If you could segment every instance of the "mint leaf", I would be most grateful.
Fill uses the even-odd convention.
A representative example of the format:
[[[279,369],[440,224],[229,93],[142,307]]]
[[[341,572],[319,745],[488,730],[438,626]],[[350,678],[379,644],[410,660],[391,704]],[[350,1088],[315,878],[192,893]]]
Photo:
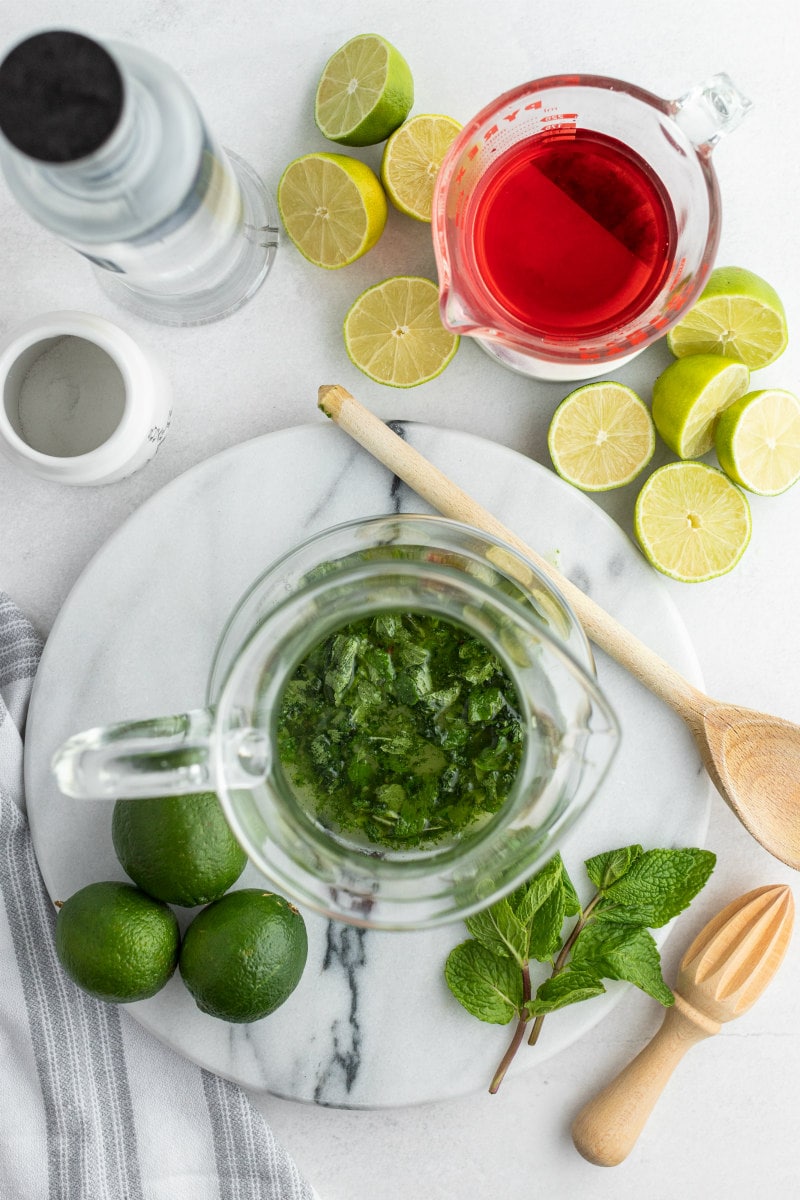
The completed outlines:
[[[656,849],[645,852],[634,860],[627,872],[605,891],[604,898],[596,911],[603,919],[653,928],[662,926],[687,907],[706,883],[715,865],[716,857],[712,852],[695,848],[679,849]]]
[[[529,930],[529,956],[541,962],[551,961],[562,944],[562,928],[566,913],[566,900],[563,885],[560,880],[555,889],[534,915]]]
[[[580,902],[560,856],[557,852],[524,887],[516,890],[510,899],[517,915],[529,929],[528,956],[541,961],[550,961],[561,945],[561,933],[565,917],[580,911]]]
[[[586,860],[584,865],[589,878],[599,892],[604,892],[613,884],[627,873],[634,861],[644,853],[641,845],[636,844],[630,846],[613,850]]]
[[[496,1092],[525,1036],[525,1025],[535,1017],[528,1044],[536,1044],[546,1014],[604,993],[604,978],[632,983],[667,1007],[676,1001],[662,976],[659,950],[648,928],[662,926],[688,906],[710,877],[717,859],[713,853],[697,848],[643,850],[637,843],[587,858],[584,867],[596,890],[584,909],[559,854],[554,855],[527,883],[514,890],[508,898],[466,921],[473,938],[454,948],[447,960],[444,973],[451,991],[464,1008],[484,1022],[506,1024],[517,1016],[516,1030],[491,1082],[490,1092]],[[530,1000],[529,959],[550,963],[551,973]],[[564,918],[577,915],[569,933],[564,939]]]
[[[674,996],[662,979],[660,954],[652,936],[645,928],[616,924],[610,924],[596,919],[585,926],[573,944],[570,961],[572,966],[594,971],[599,977],[626,981],[634,984],[665,1006],[674,1004]]]
[[[545,980],[537,990],[535,998],[525,1004],[526,1010],[531,1017],[541,1016],[571,1004],[585,1000],[605,992],[605,988],[596,973],[588,967],[580,968],[569,967],[560,973]]]
[[[562,868],[562,884],[564,895],[565,914],[568,916],[576,915],[582,911],[580,900],[572,882],[567,872],[565,867]]]
[[[495,955],[479,942],[471,939],[459,944],[450,952],[445,965],[445,977],[451,992],[465,1009],[482,1021],[495,1024],[508,1024],[519,1011],[522,1003],[522,975],[520,969],[512,959]]]
[[[510,900],[520,920],[525,926],[529,926],[535,915],[555,889],[560,886],[563,874],[563,863],[558,853],[521,888],[511,895]]]
[[[485,910],[468,918],[465,923],[470,934],[487,949],[495,954],[512,958],[522,967],[528,959],[528,932],[526,927],[512,908],[508,900],[504,899]]]

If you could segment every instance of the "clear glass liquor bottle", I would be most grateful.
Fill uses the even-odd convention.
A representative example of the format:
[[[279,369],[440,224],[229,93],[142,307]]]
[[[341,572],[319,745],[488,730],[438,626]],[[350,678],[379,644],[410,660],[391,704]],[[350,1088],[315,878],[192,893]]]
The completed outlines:
[[[0,66],[0,162],[11,191],[31,216],[90,260],[104,289],[117,303],[147,319],[179,326],[214,321],[235,311],[256,292],[269,270],[278,244],[278,229],[271,202],[262,181],[245,161],[217,144],[188,88],[171,68],[144,50],[125,44],[98,42],[73,32],[53,31],[31,37],[14,48]]]

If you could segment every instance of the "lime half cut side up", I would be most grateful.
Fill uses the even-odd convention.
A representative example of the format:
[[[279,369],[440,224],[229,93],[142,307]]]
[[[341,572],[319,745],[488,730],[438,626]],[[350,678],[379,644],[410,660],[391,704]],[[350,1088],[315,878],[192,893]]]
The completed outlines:
[[[433,379],[441,373],[454,356],[460,339],[443,327],[439,314],[439,295],[437,285],[427,278],[412,276],[395,276],[387,279],[364,291],[356,300],[345,317],[343,333],[346,350],[352,362],[373,381],[396,387],[413,387]]]
[[[738,267],[721,267],[712,271],[707,284],[696,303],[687,314],[667,335],[667,343],[673,354],[680,358],[696,354],[715,354],[742,361],[753,371],[774,362],[788,345],[787,323],[783,305],[773,287],[765,280],[747,269]]]
[[[381,178],[390,200],[398,210],[421,222],[431,222],[433,193],[436,176],[447,151],[461,129],[461,125],[450,117],[434,114],[420,114],[407,121],[391,135],[385,147],[381,167]]]
[[[555,470],[566,481],[586,491],[603,491],[626,485],[639,474],[651,459],[655,448],[655,431],[649,411],[640,398],[630,388],[615,382],[595,382],[577,389],[568,395],[556,410],[549,428],[548,446]]]
[[[385,39],[376,34],[364,34],[353,38],[335,52],[324,67],[317,89],[315,101],[315,121],[323,136],[335,142],[350,146],[367,146],[383,141],[405,120],[412,106],[414,97],[413,80],[409,66],[398,50]]]
[[[715,444],[720,465],[729,477],[751,492],[765,496],[777,495],[787,490],[800,478],[800,400],[791,392],[780,389],[764,389],[749,393],[738,400],[723,413],[717,426]]]
[[[706,453],[713,447],[715,426],[721,412],[745,393],[749,384],[749,370],[743,363],[713,355],[695,355],[675,361],[657,378],[653,386],[652,413],[656,428],[668,447],[682,459],[694,459]]]
[[[681,462],[668,464],[653,472],[642,488],[636,502],[634,518],[636,536],[648,561],[662,573],[682,582],[702,582],[727,574],[740,559],[750,539],[751,515],[746,497],[722,472],[704,463]]]
[[[387,216],[388,206],[380,181],[367,165],[349,156],[320,152],[305,155],[292,161],[285,169],[279,182],[277,198],[280,215],[289,237],[301,253],[314,264],[329,269],[341,268],[358,259],[374,245],[383,232]]]

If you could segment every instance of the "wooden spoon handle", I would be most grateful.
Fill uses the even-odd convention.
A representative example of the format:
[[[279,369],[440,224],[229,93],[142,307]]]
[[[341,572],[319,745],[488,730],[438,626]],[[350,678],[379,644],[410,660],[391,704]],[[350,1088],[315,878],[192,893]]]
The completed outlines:
[[[676,1005],[667,1010],[662,1025],[651,1041],[629,1065],[579,1112],[572,1125],[572,1136],[576,1148],[588,1161],[601,1166],[614,1166],[624,1160],[633,1147],[660,1095],[678,1063],[692,1045],[718,1032],[719,1024],[704,1017],[676,996]]]
[[[323,385],[319,390],[318,404],[323,412],[440,513],[483,530],[510,545],[526,557],[557,586],[575,612],[590,639],[685,719],[696,719],[712,702],[687,681],[683,676],[625,628],[528,545],[354,398],[349,392],[337,385]]]

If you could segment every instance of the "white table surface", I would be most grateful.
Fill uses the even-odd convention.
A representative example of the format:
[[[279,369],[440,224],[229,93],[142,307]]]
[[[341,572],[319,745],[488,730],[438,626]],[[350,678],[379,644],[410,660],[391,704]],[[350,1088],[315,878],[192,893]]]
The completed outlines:
[[[221,140],[251,160],[272,190],[290,158],[325,146],[312,118],[315,83],[327,55],[356,32],[379,31],[402,49],[416,78],[415,112],[441,111],[464,121],[493,96],[528,78],[569,70],[615,75],[671,97],[718,70],[726,70],[756,103],[750,118],[714,154],[725,206],[719,263],[745,265],[768,277],[784,299],[794,337],[787,353],[754,381],[800,390],[800,274],[796,237],[800,168],[795,127],[795,72],[800,16],[795,0],[680,0],[652,5],[639,0],[579,0],[551,6],[532,0],[441,0],[301,2],[128,0],[122,7],[95,0],[6,0],[0,7],[4,45],[40,27],[63,26],[138,43],[169,61],[185,77]],[[410,418],[475,432],[547,462],[546,429],[566,386],[530,382],[500,369],[467,340],[442,378],[411,392],[393,392],[368,381],[349,362],[341,345],[340,319],[359,290],[389,274],[434,272],[427,230],[392,211],[383,239],[366,258],[339,273],[317,272],[284,240],[272,273],[257,297],[235,317],[203,329],[171,330],[145,324],[113,308],[78,257],[28,220],[0,182],[0,333],[49,308],[79,308],[107,315],[160,353],[175,387],[174,423],[155,461],[131,479],[104,489],[72,489],[37,481],[0,461],[0,583],[46,633],[73,582],[110,533],[155,490],[206,456],[258,434],[314,419],[316,389],[321,382],[341,382],[384,418]],[[633,990],[596,1030],[540,1067],[508,1080],[497,1097],[481,1095],[421,1108],[371,1112],[307,1107],[260,1095],[253,1098],[325,1200],[454,1200],[465,1196],[652,1197],[789,1199],[800,1194],[796,1120],[800,1101],[800,1038],[796,1017],[800,957],[796,941],[775,983],[751,1011],[685,1060],[627,1163],[609,1172],[587,1165],[572,1148],[568,1124],[584,1100],[641,1048],[661,1019],[655,1006]],[[796,595],[800,588],[799,487],[780,499],[752,499],[754,536],[742,563],[725,579],[693,587],[666,582],[694,642],[710,693],[800,721],[800,655]],[[669,979],[689,938],[726,901],[758,884],[796,881],[796,875],[757,847],[720,802],[714,807],[707,845],[719,855],[714,878],[667,943],[664,958]],[[615,376],[645,395],[670,356],[657,345]],[[598,501],[630,533],[636,486]],[[380,147],[355,152],[377,167]]]

